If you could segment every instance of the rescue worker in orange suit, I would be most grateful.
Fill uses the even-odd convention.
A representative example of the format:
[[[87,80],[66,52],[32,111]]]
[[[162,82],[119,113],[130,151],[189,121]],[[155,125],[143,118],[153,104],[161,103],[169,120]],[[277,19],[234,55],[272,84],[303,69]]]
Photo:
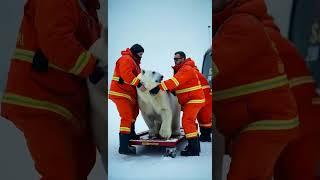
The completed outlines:
[[[187,139],[188,140],[188,144],[184,151],[180,152],[182,156],[200,156],[200,145],[196,120],[198,114],[205,104],[205,97],[199,80],[198,75],[195,64],[193,60],[189,58],[186,59],[185,53],[179,51],[176,52],[174,57],[175,65],[173,68],[175,73],[173,77],[165,81],[162,81],[159,86],[157,86],[149,91],[151,95],[157,95],[160,90],[167,91],[174,91],[183,109],[182,125]]]
[[[213,27],[214,31],[213,46],[213,57],[218,73],[214,76],[213,93],[213,109],[217,122],[217,128],[225,137],[230,149],[231,162],[227,180],[246,180],[250,179],[261,180],[269,179],[275,164],[281,152],[289,142],[291,142],[299,136],[299,122],[295,100],[290,90],[288,80],[286,76],[283,64],[266,33],[265,33],[261,18],[267,14],[267,10],[263,0],[215,0],[213,3]]]
[[[280,30],[274,23],[272,17],[266,16],[263,20],[266,31],[273,42],[283,62],[289,80],[290,86],[296,100],[298,108],[299,117],[301,125],[301,137],[295,141],[290,143],[281,154],[276,166],[274,173],[274,180],[299,180],[304,179],[313,180],[320,179],[319,174],[317,176],[317,168],[320,168],[320,144],[318,140],[320,133],[319,134],[320,123],[318,120],[320,116],[320,106],[318,105],[312,104],[312,99],[317,96],[315,83],[307,67],[303,58],[291,43],[281,35]]]
[[[97,82],[107,70],[99,66],[98,59],[87,50],[99,39],[101,28],[97,15],[97,10],[100,6],[98,0],[84,0],[80,1],[70,0],[28,0],[24,7],[24,13],[14,54],[11,61],[6,88],[1,105],[1,115],[12,122],[17,128],[21,130],[26,140],[27,145],[35,164],[35,168],[38,172],[42,180],[85,180],[95,164],[96,148],[91,137],[89,125],[89,102],[86,81],[88,77],[93,82]]]
[[[205,102],[205,106],[202,107],[204,108],[201,108],[197,116],[197,119],[199,123],[200,131],[200,135],[199,140],[202,142],[211,142],[212,122],[213,115],[212,114],[212,98],[211,89],[209,84],[205,76],[197,69],[197,71],[196,71],[202,87],[205,97],[206,101]]]
[[[112,79],[109,94],[109,98],[116,104],[119,114],[121,118],[119,138],[120,143],[119,152],[121,154],[128,154],[126,155],[136,154],[136,150],[134,146],[129,146],[129,140],[137,138],[135,131],[134,124],[139,112],[139,108],[137,100],[137,92],[136,87],[141,89],[143,91],[147,90],[137,77],[141,73],[140,63],[144,50],[142,46],[138,44],[134,44],[130,49],[128,48],[121,52],[121,57],[117,60],[116,65]]]

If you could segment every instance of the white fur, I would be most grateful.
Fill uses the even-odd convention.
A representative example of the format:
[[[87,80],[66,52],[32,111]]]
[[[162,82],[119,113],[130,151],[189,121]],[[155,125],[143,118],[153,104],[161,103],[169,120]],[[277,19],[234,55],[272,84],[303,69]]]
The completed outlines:
[[[147,89],[144,93],[138,88],[137,92],[138,94],[138,101],[140,110],[143,117],[146,123],[149,128],[149,136],[153,137],[159,134],[162,137],[167,139],[171,137],[171,135],[180,135],[180,115],[181,107],[176,97],[170,93],[165,91],[160,90],[156,96],[151,96],[149,92],[152,88],[156,87],[161,81],[163,77],[160,73],[152,71],[147,71],[143,70],[141,74],[138,77]]]
[[[108,62],[107,55],[107,31],[104,27],[102,30],[101,37],[91,46],[89,50],[95,57],[99,59],[99,64],[97,64],[105,69],[105,77],[96,84],[92,84],[87,78],[87,83],[89,94],[91,110],[91,125],[94,141],[96,143],[99,153],[100,153],[105,170],[107,173],[107,110],[108,112],[107,105],[106,87],[107,79],[107,66]]]

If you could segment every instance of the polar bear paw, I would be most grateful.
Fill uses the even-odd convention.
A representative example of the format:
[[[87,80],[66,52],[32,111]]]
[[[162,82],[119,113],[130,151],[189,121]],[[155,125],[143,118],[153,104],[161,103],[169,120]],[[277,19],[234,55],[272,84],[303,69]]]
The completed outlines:
[[[170,138],[172,133],[170,128],[164,128],[162,126],[159,133],[162,138],[169,139]]]

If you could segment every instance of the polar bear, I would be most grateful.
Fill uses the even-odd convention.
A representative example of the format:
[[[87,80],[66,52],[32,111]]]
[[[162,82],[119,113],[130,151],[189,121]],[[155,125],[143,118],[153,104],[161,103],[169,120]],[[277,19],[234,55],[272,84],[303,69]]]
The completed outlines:
[[[99,59],[99,65],[105,69],[105,75],[99,82],[95,84],[91,83],[89,79],[87,79],[87,85],[89,94],[91,118],[91,126],[93,138],[96,145],[101,156],[104,167],[107,173],[107,109],[107,101],[106,97],[107,87],[107,66],[108,62],[107,55],[107,29],[103,28],[101,33],[101,37],[91,46],[89,50],[95,57]]]
[[[181,107],[179,103],[177,98],[172,93],[165,91],[161,91],[155,96],[151,96],[148,91],[155,87],[162,81],[163,77],[160,73],[153,71],[142,70],[138,77],[141,83],[143,83],[147,90],[143,92],[137,87],[138,101],[139,107],[141,111],[142,116],[144,119],[149,129],[149,135],[152,139],[159,135],[163,138],[168,139],[172,136],[180,136],[180,115]]]

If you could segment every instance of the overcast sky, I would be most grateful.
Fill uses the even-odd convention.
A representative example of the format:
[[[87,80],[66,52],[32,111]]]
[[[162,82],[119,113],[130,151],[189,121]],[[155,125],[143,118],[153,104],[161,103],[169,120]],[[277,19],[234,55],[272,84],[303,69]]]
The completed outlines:
[[[187,56],[193,58],[196,62],[197,66],[201,68],[204,54],[210,46],[210,43],[208,26],[211,26],[212,20],[212,10],[211,0],[164,0],[160,1],[156,0],[109,0],[108,9],[108,56],[109,60],[108,69],[109,83],[114,70],[115,62],[120,56],[121,51],[137,43],[141,44],[145,50],[141,64],[141,68],[149,70],[155,70],[163,74],[167,78],[172,75],[172,70],[171,66],[174,64],[173,59],[175,52],[181,50],[185,52]]]

